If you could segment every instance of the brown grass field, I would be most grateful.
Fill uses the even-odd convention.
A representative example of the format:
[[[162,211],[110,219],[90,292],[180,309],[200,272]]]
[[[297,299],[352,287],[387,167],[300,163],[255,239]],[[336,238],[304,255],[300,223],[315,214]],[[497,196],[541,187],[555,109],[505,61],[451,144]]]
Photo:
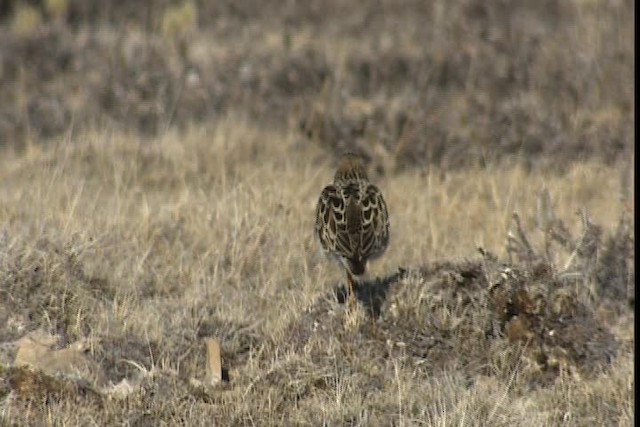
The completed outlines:
[[[0,97],[7,100],[0,105],[0,425],[221,425],[632,426],[634,419],[634,154],[633,1],[574,0],[566,2],[443,1],[291,2],[149,2],[149,8],[115,0],[110,8],[98,1],[10,1],[0,6]],[[365,155],[372,180],[382,190],[390,211],[391,243],[385,255],[369,265],[368,277],[356,287],[358,308],[350,313],[345,302],[345,276],[340,267],[323,258],[312,235],[316,198],[333,176],[337,155],[347,149]],[[214,338],[221,345],[222,381],[210,382],[205,339]]]

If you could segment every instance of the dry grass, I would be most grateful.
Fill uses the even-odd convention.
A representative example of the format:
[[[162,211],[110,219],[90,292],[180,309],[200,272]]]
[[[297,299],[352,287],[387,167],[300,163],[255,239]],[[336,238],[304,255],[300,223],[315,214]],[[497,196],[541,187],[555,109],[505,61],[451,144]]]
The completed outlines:
[[[505,259],[505,240],[513,209],[522,213],[524,229],[532,230],[538,190],[548,188],[557,217],[564,219],[574,235],[580,231],[575,211],[585,206],[607,236],[613,234],[622,211],[620,169],[595,163],[572,164],[564,173],[542,173],[517,167],[486,167],[449,172],[432,167],[381,177],[377,180],[388,201],[393,239],[388,254],[372,266],[372,275],[386,277],[405,266],[410,274],[396,278],[376,320],[363,307],[349,315],[335,297],[343,272],[320,257],[311,235],[314,206],[321,187],[332,177],[332,158],[294,134],[265,130],[235,116],[227,116],[213,131],[195,127],[181,134],[171,132],[153,141],[141,141],[131,135],[102,131],[65,137],[45,148],[34,146],[24,154],[4,156],[1,161],[0,212],[0,324],[2,393],[0,409],[3,419],[21,424],[238,424],[278,425],[287,424],[416,425],[631,425],[633,414],[633,312],[621,301],[607,301],[611,314],[598,324],[617,341],[611,363],[599,364],[589,372],[570,368],[562,369],[549,380],[537,381],[544,373],[530,363],[519,343],[511,343],[500,333],[487,339],[482,330],[493,322],[488,309],[473,305],[485,283],[475,248],[479,245]],[[8,343],[37,328],[60,336],[59,346],[85,339],[93,343],[87,355],[101,364],[112,384],[126,378],[140,383],[126,398],[93,399],[93,394],[70,395],[69,386],[52,385],[37,377],[24,384],[24,372],[9,368],[14,348]],[[205,376],[203,336],[221,339],[223,363],[231,381],[216,389],[204,388],[190,381]],[[458,282],[466,285],[473,304],[467,305],[455,290]],[[585,302],[590,314],[603,304],[603,300]],[[538,246],[542,237],[531,231],[530,238]]]
[[[488,0],[424,1],[369,0],[353,3],[336,0],[312,0],[303,2],[206,0],[181,1],[150,0],[143,4],[120,1],[108,4],[94,0],[32,1],[35,7],[22,8],[23,0],[9,0],[0,5],[0,98],[8,100],[0,105],[0,146],[19,147],[68,132],[107,125],[154,137],[171,127],[186,128],[192,124],[216,123],[221,116],[240,113],[264,127],[288,128],[296,126],[335,155],[347,148],[363,151],[374,141],[378,155],[392,156],[390,170],[429,162],[447,167],[476,166],[499,159],[550,164],[558,169],[567,162],[593,158],[611,165],[631,151],[634,131],[634,4],[633,0],[544,2]]]
[[[524,425],[631,425],[634,417],[634,232],[633,215],[634,99],[633,0],[552,2],[469,0],[423,2],[314,0],[299,2],[218,0],[170,1],[11,0],[0,2],[0,178],[0,425]],[[347,149],[362,152],[389,206],[392,239],[387,253],[369,267],[370,278],[356,287],[358,310],[347,313],[342,270],[323,259],[312,237],[314,210],[321,188],[331,180],[336,155]],[[205,340],[213,336],[221,345],[223,384],[207,384]]]

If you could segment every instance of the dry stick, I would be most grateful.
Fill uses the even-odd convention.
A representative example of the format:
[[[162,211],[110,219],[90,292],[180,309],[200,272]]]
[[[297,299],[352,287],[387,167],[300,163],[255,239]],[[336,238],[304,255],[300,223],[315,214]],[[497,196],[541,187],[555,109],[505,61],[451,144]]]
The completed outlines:
[[[568,235],[569,234],[566,229],[564,225],[561,221],[557,221],[554,227],[550,231],[550,237],[555,240],[564,247],[570,251],[575,251],[576,246],[570,239]]]
[[[581,236],[577,244],[571,245],[573,248],[569,258],[565,264],[563,270],[563,275],[574,274],[584,276],[584,274],[578,272],[570,273],[569,270],[573,265],[576,258],[586,244],[585,243],[590,230],[591,223],[585,210],[583,210],[581,214],[582,223],[583,227],[583,231]]]
[[[212,385],[219,383],[222,379],[222,372],[220,350],[220,345],[218,341],[212,338],[208,338],[205,340],[207,351],[207,357],[206,374],[207,382]]]
[[[534,257],[535,259],[535,254],[531,247],[521,226],[519,216],[517,212],[513,212],[512,219],[515,225],[517,235],[515,237],[510,230],[507,237],[508,243],[507,250],[509,254],[509,261],[512,262],[511,256],[511,252],[522,252],[522,250],[518,250],[518,248],[523,248],[525,253],[525,257],[529,263]]]
[[[486,281],[489,287],[489,291],[493,290],[497,286],[499,285],[499,282],[493,280],[493,277],[490,277],[490,270],[488,264],[490,261],[493,265],[497,262],[497,258],[495,255],[481,247],[476,248],[482,256],[483,273]]]
[[[513,214],[513,219],[516,225],[516,229],[519,238],[522,244],[525,248],[526,252],[529,257],[533,258],[535,254],[532,249],[521,226],[519,216],[516,211]]]
[[[551,244],[550,233],[552,226],[554,223],[554,215],[551,204],[549,193],[547,189],[544,187],[538,197],[537,210],[537,218],[538,226],[543,232],[545,237],[544,241],[546,262],[550,264],[552,260],[551,249]]]

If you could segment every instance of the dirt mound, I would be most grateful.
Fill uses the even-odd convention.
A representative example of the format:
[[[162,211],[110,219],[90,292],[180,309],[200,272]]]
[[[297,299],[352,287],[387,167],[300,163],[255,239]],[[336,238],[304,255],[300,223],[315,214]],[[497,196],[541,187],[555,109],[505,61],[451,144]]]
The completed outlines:
[[[562,370],[591,376],[612,361],[616,353],[617,345],[612,333],[596,319],[594,311],[580,302],[574,288],[551,281],[542,281],[514,267],[503,266],[497,282],[489,283],[487,279],[495,274],[482,262],[466,262],[459,264],[446,263],[398,273],[386,279],[360,285],[356,293],[368,315],[354,320],[329,297],[311,307],[291,326],[288,345],[314,358],[316,365],[324,365],[316,358],[335,357],[336,350],[344,360],[368,360],[383,366],[386,359],[400,356],[428,374],[457,369],[476,375],[495,375],[493,368],[505,352],[511,352],[513,367],[522,366],[521,356],[527,360],[525,372],[532,386],[548,384]],[[384,299],[377,318],[375,305]],[[337,292],[341,296],[343,291],[340,287]]]

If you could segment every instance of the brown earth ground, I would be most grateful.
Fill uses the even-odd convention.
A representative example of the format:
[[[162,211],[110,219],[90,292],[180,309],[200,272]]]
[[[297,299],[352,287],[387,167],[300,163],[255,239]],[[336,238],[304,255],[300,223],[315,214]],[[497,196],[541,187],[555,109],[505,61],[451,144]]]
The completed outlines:
[[[331,1],[107,2],[72,0],[21,1],[0,2],[0,259],[0,420],[7,425],[571,425],[632,425],[634,417],[634,200],[633,1],[617,1]],[[336,155],[347,149],[362,153],[388,204],[391,218],[391,246],[356,289],[358,310],[346,310],[343,271],[321,257],[311,232],[316,198],[332,176]],[[212,386],[207,380],[205,338],[215,337],[221,345],[223,381]]]

